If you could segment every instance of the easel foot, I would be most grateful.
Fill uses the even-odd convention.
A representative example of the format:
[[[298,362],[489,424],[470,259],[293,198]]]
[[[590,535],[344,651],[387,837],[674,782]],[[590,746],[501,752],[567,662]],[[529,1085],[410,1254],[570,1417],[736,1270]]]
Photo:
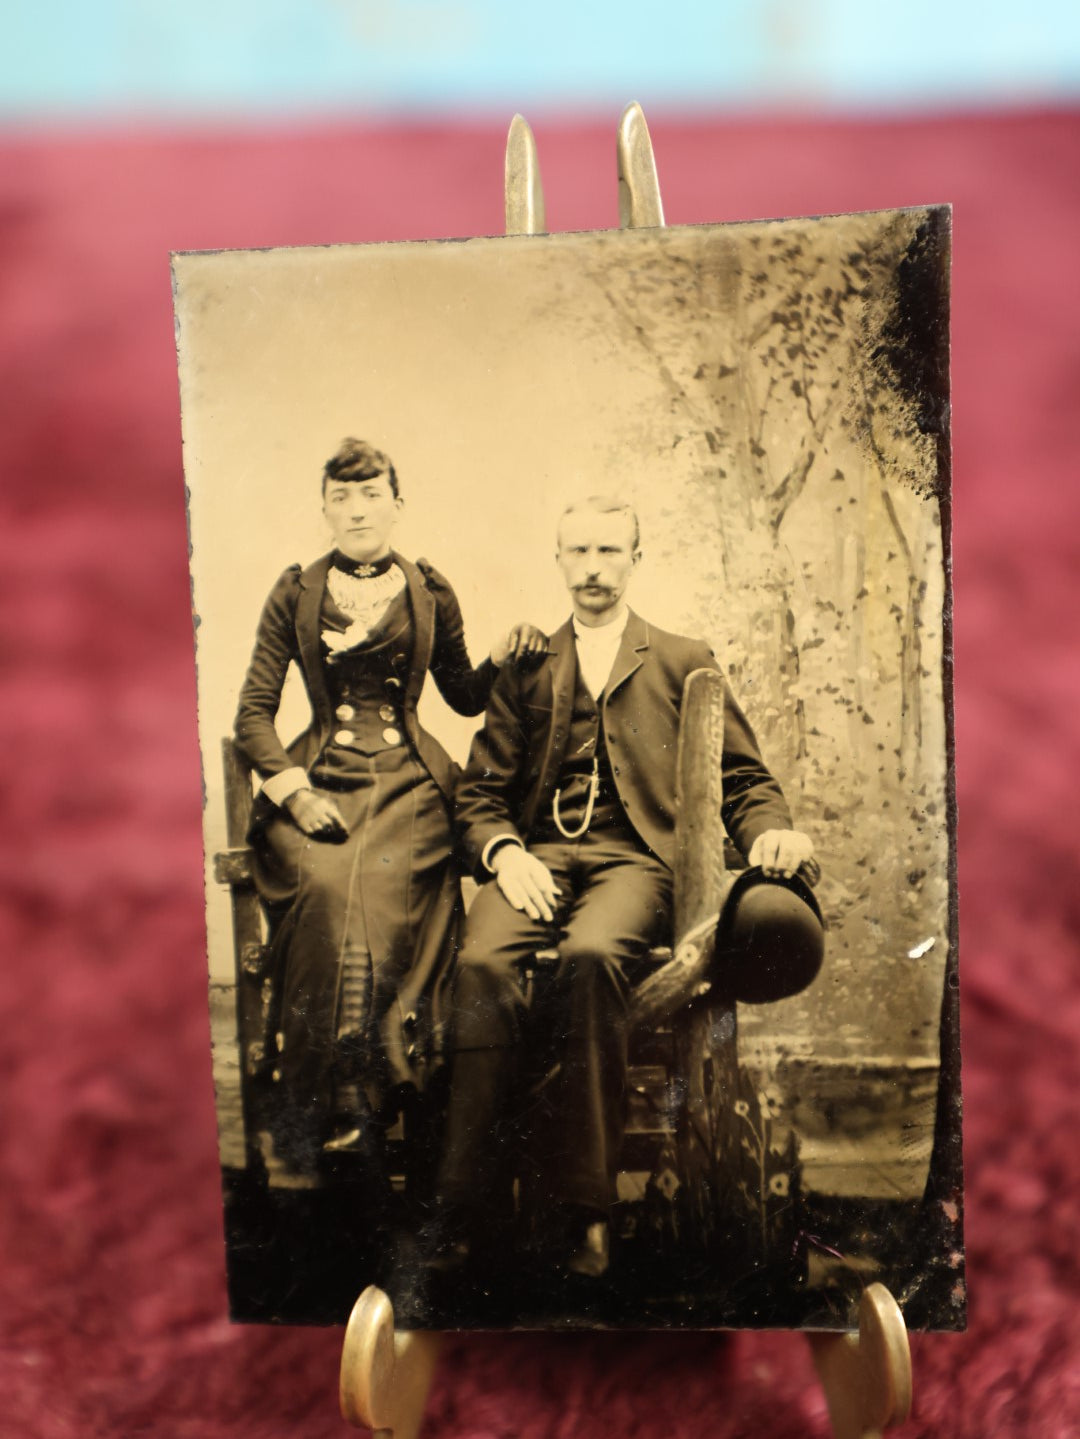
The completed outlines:
[[[372,1285],[363,1291],[354,1305],[346,1330],[341,1359],[339,1394],[342,1417],[353,1427],[371,1429],[379,1439],[416,1439],[423,1419],[424,1410],[443,1337],[441,1333],[420,1331],[395,1331],[392,1305],[386,1294]]]
[[[865,1290],[859,1308],[859,1334],[812,1334],[808,1336],[818,1377],[825,1392],[834,1439],[879,1439],[884,1430],[905,1421],[910,1411],[912,1394],[911,1362],[906,1325],[896,1301],[884,1286],[875,1282]]]

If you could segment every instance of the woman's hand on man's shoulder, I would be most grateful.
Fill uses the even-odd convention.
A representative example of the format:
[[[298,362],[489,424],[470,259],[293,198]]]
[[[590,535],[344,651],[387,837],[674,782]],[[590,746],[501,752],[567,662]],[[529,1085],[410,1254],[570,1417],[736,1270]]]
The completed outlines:
[[[542,661],[548,646],[548,636],[537,627],[527,622],[519,622],[492,645],[491,658],[496,667],[501,668],[510,662],[517,670],[528,671],[536,669]]]

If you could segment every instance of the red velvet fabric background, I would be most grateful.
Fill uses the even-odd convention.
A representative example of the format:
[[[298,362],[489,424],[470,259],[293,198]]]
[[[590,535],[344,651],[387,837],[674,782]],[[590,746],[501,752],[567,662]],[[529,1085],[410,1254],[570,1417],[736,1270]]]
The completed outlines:
[[[168,250],[489,233],[501,229],[502,127],[312,129],[307,132],[10,138],[0,143],[0,562],[4,784],[0,1071],[3,1077],[0,1306],[0,1431],[16,1437],[342,1435],[335,1394],[340,1332],[229,1327],[225,1301],[203,953],[199,781]],[[1080,358],[1080,113],[894,122],[651,122],[670,222],[736,219],[951,201],[955,207],[954,339],[957,724],[971,1330],[966,1335],[915,1337],[916,1404],[908,1436],[1071,1435],[1080,1427],[1077,1039],[1080,1035],[1076,797],[1080,736],[1077,662]],[[452,1340],[430,1407],[431,1436],[821,1436],[829,1432],[804,1345],[793,1335],[616,1336],[473,1336]],[[537,127],[553,229],[615,223],[614,117],[602,124]]]

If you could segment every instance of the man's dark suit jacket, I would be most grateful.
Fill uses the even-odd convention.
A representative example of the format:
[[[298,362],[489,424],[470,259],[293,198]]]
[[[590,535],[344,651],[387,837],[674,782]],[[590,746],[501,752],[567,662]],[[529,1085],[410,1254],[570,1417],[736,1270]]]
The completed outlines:
[[[576,650],[572,622],[568,620],[552,637],[544,663],[529,675],[507,668],[500,672],[457,792],[456,819],[466,857],[479,878],[490,878],[481,863],[485,846],[498,835],[513,834],[527,844],[537,818],[549,812],[569,734],[576,673]],[[602,700],[603,725],[614,781],[628,817],[649,849],[671,868],[674,860],[676,758],[683,691],[687,677],[696,670],[720,668],[705,643],[662,631],[631,612]],[[723,819],[728,833],[745,857],[758,835],[771,828],[791,828],[793,822],[779,786],[765,766],[750,725],[726,688],[723,760]]]
[[[335,727],[321,646],[321,608],[332,552],[303,569],[294,564],[281,575],[267,600],[259,622],[254,651],[241,692],[235,726],[235,741],[264,779],[295,766],[307,769],[323,750]],[[460,608],[450,584],[424,560],[415,565],[395,552],[393,558],[405,577],[414,626],[413,648],[402,700],[404,730],[426,768],[449,802],[458,770],[437,740],[420,726],[415,709],[429,669],[446,701],[460,714],[475,715],[483,708],[495,675],[490,660],[473,669],[465,646]],[[275,720],[288,667],[294,660],[299,667],[312,708],[312,724],[285,749],[276,730]],[[261,796],[254,817],[257,823],[270,806]]]

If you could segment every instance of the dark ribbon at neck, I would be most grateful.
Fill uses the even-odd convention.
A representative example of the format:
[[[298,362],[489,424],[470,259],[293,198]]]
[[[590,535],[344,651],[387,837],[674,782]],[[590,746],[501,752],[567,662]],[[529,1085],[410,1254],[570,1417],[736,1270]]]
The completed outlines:
[[[358,578],[373,578],[388,572],[394,562],[392,553],[387,555],[381,559],[371,563],[354,560],[337,550],[333,552],[332,566],[342,572]]]

